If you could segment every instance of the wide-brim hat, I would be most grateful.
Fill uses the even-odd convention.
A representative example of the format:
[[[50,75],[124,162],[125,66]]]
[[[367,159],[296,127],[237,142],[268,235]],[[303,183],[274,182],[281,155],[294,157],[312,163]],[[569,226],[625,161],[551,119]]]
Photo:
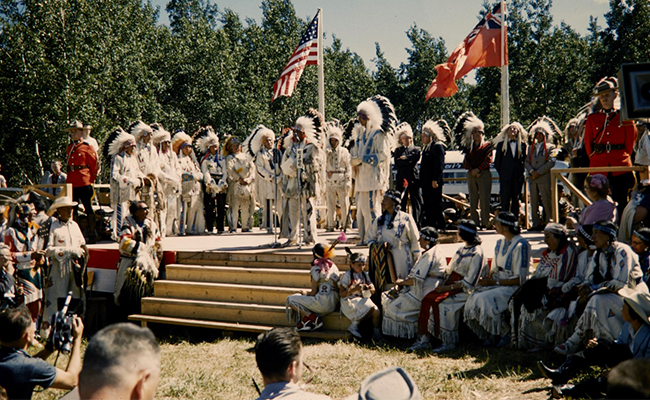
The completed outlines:
[[[650,324],[650,294],[647,286],[645,282],[641,282],[634,288],[625,287],[619,290],[619,295],[621,295],[626,303],[642,318],[644,323]]]
[[[47,213],[51,217],[59,208],[64,207],[73,207],[77,205],[78,203],[74,201],[69,197],[68,196],[64,196],[62,197],[56,198],[52,205],[50,207]]]
[[[78,129],[84,129],[84,125],[81,121],[77,120],[75,120],[71,122],[65,130],[66,131],[70,132],[70,131]]]
[[[391,368],[378,372],[369,376],[361,383],[358,394],[356,394],[346,397],[345,400],[417,400],[423,399],[415,382],[407,372],[400,367],[391,367]]]
[[[593,94],[596,95],[606,92],[610,90],[618,90],[618,82],[617,78],[613,77],[605,77],[600,80],[595,86],[593,90]]]

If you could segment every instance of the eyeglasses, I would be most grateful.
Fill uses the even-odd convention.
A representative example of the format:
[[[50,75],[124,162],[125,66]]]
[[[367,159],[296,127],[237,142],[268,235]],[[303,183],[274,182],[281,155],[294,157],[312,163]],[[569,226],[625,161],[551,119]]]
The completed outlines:
[[[149,211],[149,208],[147,207],[140,207],[137,209],[145,211]]]

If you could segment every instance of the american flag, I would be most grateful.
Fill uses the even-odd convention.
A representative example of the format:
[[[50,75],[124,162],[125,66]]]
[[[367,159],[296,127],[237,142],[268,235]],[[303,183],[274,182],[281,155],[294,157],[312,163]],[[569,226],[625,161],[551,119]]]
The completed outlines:
[[[319,10],[303,35],[298,45],[291,56],[289,61],[283,70],[279,78],[273,87],[273,96],[272,101],[281,96],[291,96],[303,72],[306,65],[314,65],[318,64],[318,25],[320,17],[320,10]]]

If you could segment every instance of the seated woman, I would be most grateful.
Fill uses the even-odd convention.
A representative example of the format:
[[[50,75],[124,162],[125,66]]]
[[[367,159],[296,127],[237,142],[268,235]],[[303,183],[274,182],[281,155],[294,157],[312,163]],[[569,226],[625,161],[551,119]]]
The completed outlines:
[[[400,211],[401,193],[395,190],[390,189],[384,194],[381,205],[382,209],[382,214],[371,224],[371,228],[367,234],[369,244],[386,244],[391,250],[393,264],[394,268],[390,268],[391,282],[395,282],[398,279],[405,279],[411,269],[420,256],[420,249],[418,243],[418,232],[416,222],[410,214]],[[385,289],[379,286],[379,290]]]
[[[487,260],[484,256],[476,224],[473,220],[461,219],[458,225],[458,237],[465,242],[465,245],[458,249],[451,261],[447,269],[449,273],[444,280],[443,285],[436,287],[435,292],[441,295],[442,301],[433,303],[428,329],[431,334],[442,341],[442,345],[432,351],[436,353],[442,353],[454,349],[459,340],[459,326],[463,309],[470,293],[474,291],[479,278],[487,276],[489,270],[487,266]]]
[[[637,230],[633,231],[630,241],[630,246],[637,255],[639,259],[640,267],[643,273],[643,280],[646,284],[650,283],[650,253],[649,249],[650,245],[650,228],[643,227]]]
[[[586,207],[581,213],[579,221],[579,225],[591,224],[603,220],[608,220],[615,223],[617,216],[616,205],[609,196],[610,192],[609,182],[605,176],[600,174],[587,176],[586,180],[585,191],[592,204]]]
[[[371,316],[374,329],[373,339],[381,339],[381,313],[376,305],[372,301],[370,296],[375,293],[375,288],[368,274],[364,269],[366,266],[366,256],[360,253],[353,253],[346,246],[346,252],[348,252],[350,263],[350,270],[341,275],[339,285],[341,311],[351,322],[348,331],[355,337],[360,339],[362,336],[358,328],[361,321]]]
[[[418,329],[418,318],[420,311],[422,298],[435,289],[441,282],[445,275],[446,261],[443,254],[436,246],[438,238],[438,233],[434,228],[426,227],[420,231],[419,245],[425,250],[405,279],[396,279],[394,288],[382,295],[382,304],[384,312],[382,323],[382,331],[386,335],[404,338],[414,338]],[[393,297],[396,293],[398,297]]]
[[[532,267],[531,250],[528,241],[519,235],[520,231],[517,217],[509,212],[501,212],[496,219],[495,226],[496,231],[504,237],[498,240],[495,249],[495,254],[490,271],[490,277],[481,279],[477,282],[478,290],[469,296],[464,312],[464,318],[469,327],[483,340],[486,346],[497,344],[501,347],[510,341],[510,320],[508,303],[511,297],[518,287],[526,281]]]
[[[338,284],[340,273],[338,268],[330,258],[333,252],[331,246],[327,249],[323,244],[317,243],[312,250],[314,258],[310,272],[311,280],[311,291],[302,291],[301,293],[288,296],[286,303],[286,311],[287,319],[292,323],[297,324],[296,329],[299,331],[313,331],[323,326],[321,316],[329,313],[335,311],[339,302],[339,295]]]
[[[563,302],[555,307],[544,319],[544,328],[547,332],[550,342],[556,344],[563,343],[573,332],[578,318],[584,309],[586,302],[578,304],[578,288],[587,278],[587,274],[590,261],[596,250],[592,237],[592,225],[583,225],[576,231],[580,252],[577,257],[576,275],[561,286]]]
[[[565,355],[577,352],[585,339],[608,339],[613,340],[620,331],[623,324],[622,314],[623,300],[617,292],[624,287],[634,288],[641,280],[642,274],[637,257],[629,246],[616,241],[617,233],[617,227],[612,221],[600,221],[593,225],[592,238],[597,249],[589,265],[586,281],[579,288],[579,297],[587,299],[585,309],[578,321],[575,330],[565,343],[558,345],[554,350],[558,353]]]
[[[578,252],[574,245],[568,241],[568,233],[563,225],[552,223],[546,226],[544,230],[545,242],[548,247],[543,251],[542,256],[536,270],[528,281],[524,283],[511,299],[512,329],[517,335],[513,335],[517,342],[518,349],[539,349],[555,344],[555,332],[548,330],[544,324],[545,318],[552,310],[558,307],[566,308],[571,299],[562,292],[562,286],[575,276]]]

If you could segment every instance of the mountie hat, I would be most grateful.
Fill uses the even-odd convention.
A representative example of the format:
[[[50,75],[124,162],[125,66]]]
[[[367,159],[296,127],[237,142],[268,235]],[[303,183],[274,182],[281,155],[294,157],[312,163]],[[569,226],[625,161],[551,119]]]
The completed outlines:
[[[77,129],[84,129],[84,125],[82,122],[78,120],[75,120],[71,122],[65,130],[66,131],[70,132]]]
[[[596,95],[606,92],[610,90],[618,90],[618,82],[617,78],[613,77],[605,77],[600,80],[595,86],[593,90],[593,94]]]

